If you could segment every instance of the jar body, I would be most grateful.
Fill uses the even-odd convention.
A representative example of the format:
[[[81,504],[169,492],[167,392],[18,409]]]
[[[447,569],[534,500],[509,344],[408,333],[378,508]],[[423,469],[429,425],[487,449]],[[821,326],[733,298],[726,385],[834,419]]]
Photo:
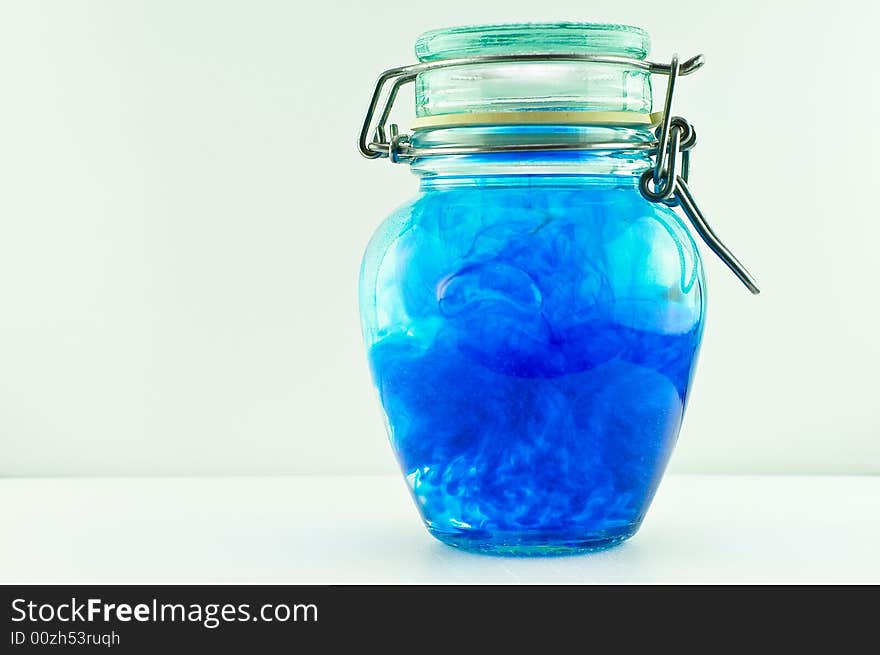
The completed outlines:
[[[609,175],[509,175],[494,177],[461,177],[424,183],[421,194],[392,215],[378,230],[365,253],[360,280],[361,316],[371,371],[386,415],[391,442],[427,528],[440,540],[462,548],[508,554],[550,554],[601,548],[623,541],[637,531],[659,482],[680,428],[703,329],[705,286],[699,254],[684,225],[670,208],[643,200],[633,177]]]

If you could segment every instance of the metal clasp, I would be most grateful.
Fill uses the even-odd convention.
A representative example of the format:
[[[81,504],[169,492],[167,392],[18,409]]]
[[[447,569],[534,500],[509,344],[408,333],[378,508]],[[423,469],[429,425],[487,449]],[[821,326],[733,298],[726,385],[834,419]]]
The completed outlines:
[[[641,177],[639,187],[641,194],[650,201],[663,203],[671,207],[680,207],[694,229],[706,244],[737,277],[752,294],[759,294],[760,290],[755,279],[744,266],[723,243],[714,232],[701,211],[688,184],[690,164],[690,151],[697,144],[696,132],[692,125],[682,117],[672,115],[672,104],[676,79],[679,73],[678,56],[673,56],[670,68],[670,74],[667,88],[661,125],[657,129],[657,151],[654,169],[645,172]]]
[[[646,71],[653,74],[672,75],[672,65],[616,56],[565,54],[549,54],[498,55],[433,61],[388,69],[380,75],[375,85],[367,110],[358,140],[358,149],[365,158],[374,159],[383,157],[395,160],[391,155],[392,144],[387,137],[386,128],[393,106],[403,86],[414,81],[418,74],[432,70],[490,63],[521,62],[550,62],[557,61],[588,62],[621,65]],[[676,76],[688,75],[699,69],[704,63],[702,55],[698,55],[677,66]],[[405,144],[397,152],[396,161],[409,160],[414,155]],[[390,85],[380,112],[379,108],[385,88]],[[549,143],[545,149],[561,149]],[[428,156],[429,152],[418,152],[419,156]],[[450,154],[447,149],[440,154]],[[529,149],[537,149],[534,143]],[[408,144],[409,138],[401,140]],[[487,148],[484,152],[492,151]]]
[[[580,150],[648,149],[656,153],[655,166],[642,175],[639,186],[640,192],[647,200],[680,208],[703,241],[731,270],[752,294],[760,293],[755,279],[716,235],[704,217],[688,185],[691,149],[696,145],[696,132],[689,122],[672,114],[672,104],[677,78],[690,74],[702,67],[704,60],[701,54],[680,63],[677,54],[666,64],[614,56],[562,54],[527,54],[523,55],[500,55],[435,61],[388,69],[380,75],[375,85],[358,140],[358,149],[363,156],[371,159],[387,158],[394,163],[435,155],[466,154],[529,151]],[[435,69],[486,63],[535,61],[583,61],[628,66],[649,72],[668,76],[664,107],[656,141],[636,144],[631,142],[609,143],[566,143],[490,144],[475,146],[440,146],[413,148],[410,135],[399,134],[396,124],[390,126],[390,139],[385,130],[394,104],[402,87],[415,80],[418,74]],[[379,107],[385,88],[390,83],[390,87],[380,112]]]

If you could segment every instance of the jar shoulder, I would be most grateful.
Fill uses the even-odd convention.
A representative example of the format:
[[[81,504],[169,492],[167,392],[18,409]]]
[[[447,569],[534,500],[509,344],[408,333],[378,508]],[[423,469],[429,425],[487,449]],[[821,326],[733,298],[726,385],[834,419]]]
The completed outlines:
[[[645,200],[635,188],[573,187],[537,187],[485,188],[474,186],[448,190],[423,192],[413,197],[389,215],[373,234],[365,252],[364,267],[368,269],[373,260],[383,258],[399,239],[406,237],[408,247],[426,251],[443,249],[450,259],[487,257],[506,246],[528,242],[531,246],[545,245],[550,254],[563,255],[570,251],[585,256],[624,251],[641,258],[661,260],[677,255],[690,277],[702,275],[702,261],[695,242],[681,217],[671,207]]]
[[[405,324],[414,316],[469,312],[501,307],[515,308],[551,326],[586,323],[599,316],[643,330],[687,331],[702,323],[705,285],[699,251],[683,222],[671,208],[644,200],[635,188],[585,187],[539,187],[461,188],[421,193],[391,214],[375,233],[365,253],[361,274],[361,307],[369,330],[396,323]]]

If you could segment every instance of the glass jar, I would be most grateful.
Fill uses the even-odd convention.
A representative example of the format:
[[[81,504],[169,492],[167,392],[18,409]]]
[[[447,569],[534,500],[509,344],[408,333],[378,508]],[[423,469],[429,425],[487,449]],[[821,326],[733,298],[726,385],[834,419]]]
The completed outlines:
[[[471,550],[505,554],[556,554],[605,548],[633,536],[643,520],[679,432],[699,350],[705,316],[706,288],[700,256],[690,233],[673,208],[674,197],[652,198],[664,181],[640,193],[640,182],[655,168],[659,146],[654,130],[663,115],[652,114],[651,65],[644,63],[650,44],[645,31],[617,24],[485,25],[422,34],[415,47],[421,64],[390,71],[377,86],[371,109],[376,110],[382,84],[396,78],[387,109],[404,82],[415,81],[416,119],[412,136],[401,137],[393,127],[386,143],[382,124],[363,154],[407,161],[420,180],[420,192],[381,225],[366,249],[360,277],[360,308],[370,367],[384,410],[393,448],[429,532],[447,544]],[[685,147],[683,129],[676,145]]]

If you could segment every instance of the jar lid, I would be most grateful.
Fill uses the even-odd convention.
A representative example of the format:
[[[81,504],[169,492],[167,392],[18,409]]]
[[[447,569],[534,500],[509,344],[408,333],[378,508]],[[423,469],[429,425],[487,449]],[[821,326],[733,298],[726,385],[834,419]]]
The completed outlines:
[[[573,22],[554,23],[527,23],[462,26],[428,31],[418,37],[415,44],[415,54],[421,62],[478,56],[524,54],[534,53],[553,54],[601,54],[641,59],[646,57],[650,48],[649,34],[641,28],[629,25]]]
[[[426,70],[416,77],[416,118],[474,113],[554,111],[569,112],[625,112],[649,114],[652,106],[650,71],[621,63],[566,60],[484,62]],[[524,55],[599,55],[637,60],[644,60],[650,48],[649,34],[640,28],[625,24],[563,23],[505,24],[457,27],[430,31],[418,37],[415,47],[417,57],[422,63],[477,57]]]

